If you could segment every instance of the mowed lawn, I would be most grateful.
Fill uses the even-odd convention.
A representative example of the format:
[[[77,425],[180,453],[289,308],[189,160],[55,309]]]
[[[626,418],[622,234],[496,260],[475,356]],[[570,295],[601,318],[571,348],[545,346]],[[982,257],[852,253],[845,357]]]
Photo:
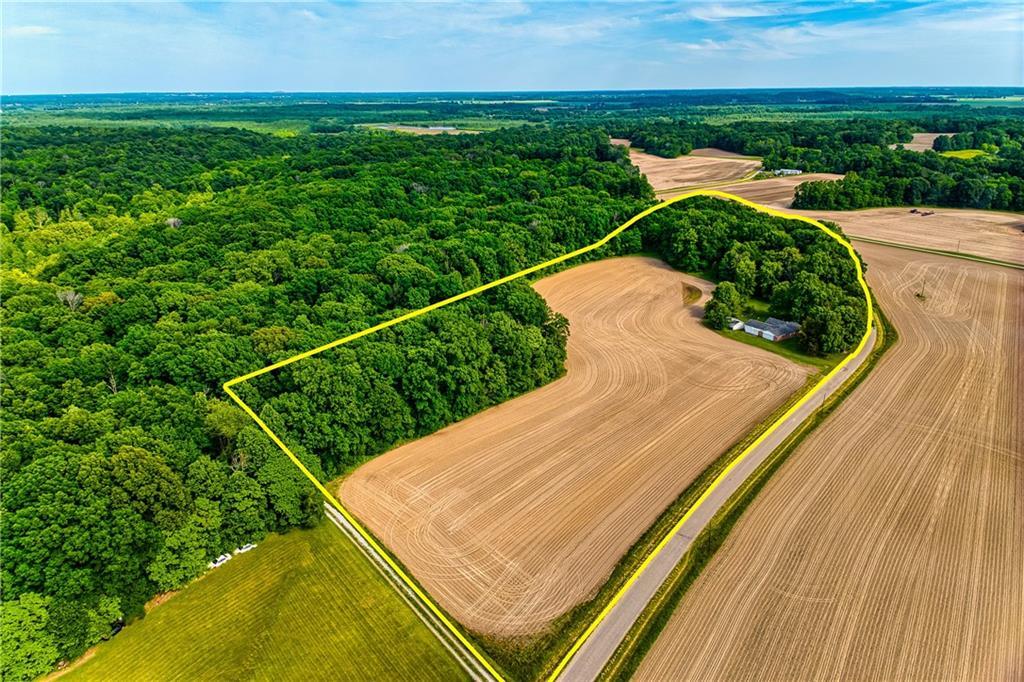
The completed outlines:
[[[409,607],[360,552],[335,526],[325,520],[318,528],[269,537],[255,549],[214,570],[97,648],[93,657],[63,676],[63,680],[245,680],[296,679],[453,680],[466,679],[466,674]]]

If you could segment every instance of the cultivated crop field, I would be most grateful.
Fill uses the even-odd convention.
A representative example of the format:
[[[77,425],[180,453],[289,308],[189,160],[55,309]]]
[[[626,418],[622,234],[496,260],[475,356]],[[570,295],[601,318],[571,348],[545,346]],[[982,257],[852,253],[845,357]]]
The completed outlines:
[[[1024,669],[1024,514],[1020,503],[1024,496],[1024,369],[1021,362],[1024,326],[1024,273],[1010,269],[859,243],[876,296],[901,337],[861,386],[796,451],[765,487],[684,598],[640,668],[637,679],[918,679],[1017,680]]]
[[[374,679],[444,681],[468,678],[460,666],[349,539],[326,520],[316,528],[268,538],[254,550],[238,556],[191,585],[108,642],[101,644],[92,656],[62,677],[66,680],[144,680],[329,679],[357,680]]]
[[[534,288],[572,323],[565,378],[387,453],[362,466],[342,483],[339,497],[390,548],[446,610],[468,628],[496,637],[538,633],[552,620],[595,593],[630,546],[703,469],[802,386],[811,370],[770,352],[730,341],[702,326],[699,315],[711,284],[682,274],[651,258],[626,257],[587,264],[544,278]],[[686,285],[702,290],[695,302]]]
[[[999,260],[1024,264],[1024,216],[1018,214],[964,209],[920,208],[917,213],[910,213],[910,208],[900,207],[844,211],[822,211],[800,210],[796,213],[839,223],[847,234],[909,245],[982,256]]]
[[[709,148],[693,150],[690,154],[670,159],[660,157],[632,148],[629,153],[631,162],[639,168],[656,191],[697,186],[740,179],[750,174],[761,166],[761,161],[722,150]],[[628,140],[612,139],[611,143],[628,145]]]
[[[841,175],[826,173],[808,173],[800,175],[780,177],[718,186],[715,189],[737,195],[767,206],[779,208],[788,208],[792,202],[796,186],[804,182],[822,180],[834,180],[841,179]],[[682,189],[656,192],[658,199],[667,199],[682,193]]]

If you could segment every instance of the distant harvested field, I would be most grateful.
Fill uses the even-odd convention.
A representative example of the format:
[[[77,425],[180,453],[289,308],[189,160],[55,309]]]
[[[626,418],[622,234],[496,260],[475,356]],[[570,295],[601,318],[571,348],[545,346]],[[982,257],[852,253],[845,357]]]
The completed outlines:
[[[762,204],[779,208],[787,208],[791,205],[796,187],[803,182],[819,180],[836,180],[842,178],[842,175],[826,173],[808,173],[795,176],[789,176],[718,186],[713,189],[734,194]],[[684,193],[685,189],[657,192],[658,199],[666,199]]]
[[[392,124],[387,125],[378,125],[374,127],[378,129],[422,135],[457,134],[477,134],[481,132],[477,130],[470,130],[455,128],[437,128]]]
[[[793,212],[838,223],[849,236],[859,236],[915,246],[976,255],[1024,264],[1024,215],[1000,212],[959,209],[922,208],[917,210],[933,213],[928,215],[910,213],[910,209],[901,207],[846,211],[820,211],[802,210]]]
[[[952,133],[914,133],[910,143],[903,143],[903,147],[907,150],[922,152],[933,148],[933,143],[937,137],[945,135],[952,135]],[[891,145],[895,147],[899,145]]]
[[[638,671],[637,680],[739,680],[1012,680],[1024,675],[1024,429],[1024,342],[1024,271],[861,243],[874,292],[901,336],[863,384],[795,451],[758,496],[684,598]]]
[[[340,485],[340,499],[369,526],[453,616],[470,629],[491,635],[513,636],[540,632],[554,619],[597,592],[624,553],[698,474],[804,384],[810,370],[763,350],[730,341],[702,326],[700,304],[712,285],[677,272],[655,259],[630,257],[585,264],[541,280],[534,287],[571,322],[567,375],[558,381],[385,454],[360,467]],[[700,302],[686,304],[687,284],[701,288]]]
[[[713,150],[725,156],[709,155],[707,150],[694,150],[706,153],[700,155],[694,154],[668,159],[645,153],[636,149],[630,149],[630,159],[647,178],[652,187],[657,191],[675,188],[700,186],[712,183],[737,180],[751,174],[762,165],[759,160],[740,157],[721,150]]]
[[[723,158],[752,159],[752,157],[721,149],[712,147],[693,149],[688,156]]]
[[[254,550],[237,556],[192,584],[109,641],[98,646],[92,656],[60,677],[63,682],[75,680],[239,680],[260,679],[405,680],[442,681],[468,679],[462,668],[356,546],[327,520],[316,528],[268,538]]]

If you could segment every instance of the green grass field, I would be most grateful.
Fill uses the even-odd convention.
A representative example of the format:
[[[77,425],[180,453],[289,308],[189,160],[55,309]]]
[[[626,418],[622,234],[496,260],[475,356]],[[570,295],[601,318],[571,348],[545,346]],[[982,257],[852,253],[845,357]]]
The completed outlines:
[[[967,149],[963,150],[960,150],[941,152],[941,155],[949,157],[964,159],[969,159],[986,155],[986,152],[980,149]]]
[[[318,528],[269,537],[254,550],[238,556],[194,583],[98,648],[92,657],[63,676],[62,680],[261,680],[284,679],[321,680],[467,680],[465,672],[364,556],[335,526],[325,520]]]

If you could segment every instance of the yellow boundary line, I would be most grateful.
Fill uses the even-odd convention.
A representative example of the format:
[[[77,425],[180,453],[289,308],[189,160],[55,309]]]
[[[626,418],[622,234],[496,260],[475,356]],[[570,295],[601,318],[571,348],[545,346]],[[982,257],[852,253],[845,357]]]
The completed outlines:
[[[338,510],[443,624],[499,682],[503,677],[384,549],[306,467],[288,447],[251,408],[232,390],[233,386],[427,313],[587,253],[603,246],[616,236],[645,217],[674,203],[698,196],[710,196],[730,200],[774,216],[803,222],[819,228],[845,247],[854,261],[858,279],[867,303],[866,330],[857,347],[838,364],[809,391],[735,458],[714,480],[683,517],[668,532],[571,647],[548,679],[556,679],[570,660],[651,562],[700,505],[717,487],[729,472],[860,353],[869,340],[873,321],[872,298],[859,260],[851,244],[834,231],[814,219],[773,209],[732,194],[710,189],[691,191],[663,201],[639,213],[596,242],[558,257],[425,307],[408,313],[230,380],[223,384],[224,391],[243,409],[314,485],[332,506]]]

